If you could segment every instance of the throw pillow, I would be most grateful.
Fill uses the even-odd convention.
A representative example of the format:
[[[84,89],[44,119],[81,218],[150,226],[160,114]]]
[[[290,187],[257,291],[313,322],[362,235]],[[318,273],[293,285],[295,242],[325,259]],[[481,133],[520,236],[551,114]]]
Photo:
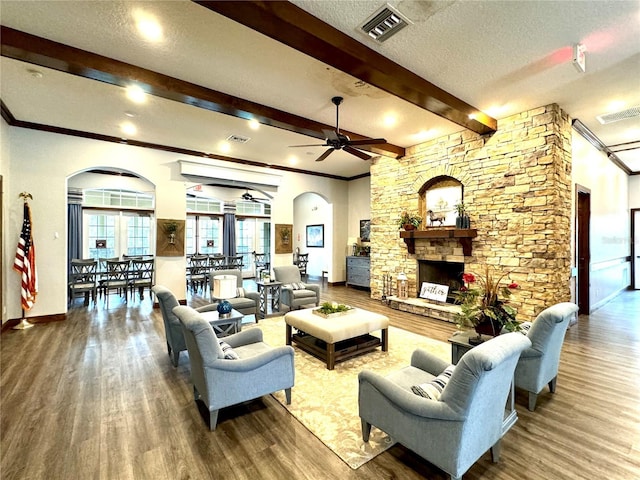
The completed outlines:
[[[236,297],[245,297],[245,289],[241,287],[238,287],[237,290]]]
[[[295,283],[297,282],[291,283],[292,290],[298,290],[305,289],[305,284],[300,282],[301,283]]]
[[[433,400],[439,400],[442,393],[455,368],[455,365],[450,365],[439,375],[431,381],[418,385],[410,387],[414,394]]]
[[[239,357],[229,344],[223,341],[219,341],[220,348],[222,349],[224,355],[224,359],[232,360],[236,360],[240,358]]]

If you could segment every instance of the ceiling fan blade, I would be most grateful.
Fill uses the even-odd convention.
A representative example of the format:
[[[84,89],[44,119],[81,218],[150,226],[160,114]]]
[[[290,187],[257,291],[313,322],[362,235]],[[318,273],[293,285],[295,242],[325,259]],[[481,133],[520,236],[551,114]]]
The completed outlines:
[[[372,158],[373,157],[352,147],[348,145],[344,147],[343,146],[343,150],[362,159],[363,160],[368,160]]]
[[[332,130],[323,129],[322,131],[324,134],[326,139],[330,141],[332,140],[334,141],[338,141],[339,139],[338,135],[336,131]]]
[[[326,144],[315,144],[297,145],[291,145],[288,147],[308,147],[325,146],[330,146],[325,143]]]
[[[387,143],[386,139],[382,138],[377,138],[379,139],[371,139],[355,140],[351,140],[349,141],[349,145],[356,145],[354,146],[363,145],[361,146],[370,145],[383,144]]]
[[[324,152],[321,156],[316,159],[316,162],[322,161],[330,155],[334,150],[333,148],[330,148]]]

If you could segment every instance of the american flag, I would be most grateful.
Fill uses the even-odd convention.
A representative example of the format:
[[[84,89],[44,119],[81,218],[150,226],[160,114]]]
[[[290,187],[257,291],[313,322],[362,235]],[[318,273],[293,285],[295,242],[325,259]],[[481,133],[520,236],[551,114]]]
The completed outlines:
[[[34,303],[38,288],[37,283],[37,276],[35,258],[35,246],[33,242],[32,234],[31,217],[29,205],[25,201],[24,206],[24,217],[22,230],[18,244],[13,267],[17,272],[21,274],[21,299],[22,307],[25,311],[31,309]]]

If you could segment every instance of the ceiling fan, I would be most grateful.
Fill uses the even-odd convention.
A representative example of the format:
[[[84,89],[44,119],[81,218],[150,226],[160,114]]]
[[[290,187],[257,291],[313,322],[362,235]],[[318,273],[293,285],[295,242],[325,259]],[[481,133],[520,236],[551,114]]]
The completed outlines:
[[[246,192],[242,194],[242,199],[246,201],[250,201],[258,203],[269,203],[269,199],[267,198],[258,198],[254,197],[251,193],[250,194],[248,188]]]
[[[336,126],[335,130],[322,130],[325,135],[325,139],[326,143],[322,144],[302,145],[294,145],[290,147],[300,147],[321,146],[330,147],[315,160],[322,161],[330,155],[334,150],[343,150],[366,161],[372,158],[372,156],[353,147],[382,144],[386,143],[386,139],[382,138],[374,139],[352,140],[347,136],[340,133],[339,124],[339,105],[343,102],[343,97],[336,96],[331,99],[332,103],[336,105]]]

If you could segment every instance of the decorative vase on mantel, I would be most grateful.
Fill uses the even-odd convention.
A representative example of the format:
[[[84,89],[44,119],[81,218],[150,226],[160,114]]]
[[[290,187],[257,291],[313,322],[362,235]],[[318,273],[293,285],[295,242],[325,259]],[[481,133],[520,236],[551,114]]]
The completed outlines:
[[[410,224],[405,224],[403,225],[403,229],[406,231],[411,231],[416,229],[416,226],[412,224],[408,223]]]
[[[459,229],[469,229],[470,227],[470,219],[469,215],[464,214],[466,215],[456,217],[456,228]]]

